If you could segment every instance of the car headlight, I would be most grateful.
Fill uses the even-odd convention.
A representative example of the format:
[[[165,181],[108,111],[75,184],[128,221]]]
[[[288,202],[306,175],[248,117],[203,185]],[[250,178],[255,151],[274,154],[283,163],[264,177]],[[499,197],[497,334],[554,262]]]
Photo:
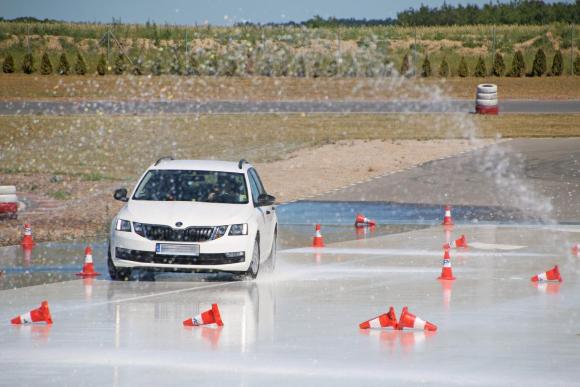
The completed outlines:
[[[245,224],[235,224],[230,226],[229,236],[233,236],[246,235],[248,234],[248,227],[247,223],[243,223]]]
[[[133,228],[136,234],[137,234],[143,237],[147,237],[145,235],[145,228],[142,223],[133,222]]]
[[[132,232],[131,231],[131,224],[129,221],[121,219],[118,219],[116,223],[116,228],[115,226],[116,231]]]
[[[227,225],[225,226],[217,226],[215,229],[215,233],[213,239],[217,239],[225,235],[228,226]]]

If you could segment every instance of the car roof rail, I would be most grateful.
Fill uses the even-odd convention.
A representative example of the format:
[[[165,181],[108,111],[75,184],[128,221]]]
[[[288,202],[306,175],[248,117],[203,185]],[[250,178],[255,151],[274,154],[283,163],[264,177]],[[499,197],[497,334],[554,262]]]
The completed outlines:
[[[243,166],[244,163],[249,164],[249,162],[245,159],[241,159],[238,164],[238,168],[241,170]]]
[[[173,160],[175,159],[171,156],[164,156],[166,157],[162,157],[155,162],[154,166],[156,166],[162,162],[162,161],[167,160]]]

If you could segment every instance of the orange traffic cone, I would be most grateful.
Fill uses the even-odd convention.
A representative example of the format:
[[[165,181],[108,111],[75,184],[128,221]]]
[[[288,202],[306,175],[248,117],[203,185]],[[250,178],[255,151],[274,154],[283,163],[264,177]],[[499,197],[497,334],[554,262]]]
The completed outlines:
[[[323,238],[321,232],[321,226],[320,224],[316,224],[315,233],[315,237],[314,235],[313,240],[312,247],[324,247],[324,243]]]
[[[11,324],[21,324],[41,322],[46,322],[48,325],[53,323],[50,312],[48,302],[43,300],[40,307],[29,312],[16,317],[11,320]]]
[[[197,326],[211,324],[216,323],[219,327],[224,325],[222,321],[219,309],[217,304],[212,304],[212,308],[192,318],[187,319],[183,321],[183,326]]]
[[[468,246],[467,241],[465,235],[461,235],[461,237],[444,245],[444,248],[467,248]]]
[[[376,226],[376,222],[375,220],[371,220],[367,218],[363,215],[358,213],[355,219],[355,227],[359,227]]]
[[[533,276],[531,279],[532,282],[547,281],[555,281],[562,282],[562,278],[561,276],[557,265],[556,264],[553,268],[543,273]]]
[[[94,265],[92,257],[92,248],[88,245],[85,250],[85,262],[82,268],[82,271],[76,274],[76,275],[84,277],[89,277],[98,276],[101,274],[94,270]]]
[[[359,328],[362,329],[379,328],[392,327],[396,329],[397,325],[397,319],[395,311],[393,307],[391,306],[388,313],[382,314],[370,320],[368,320],[359,324]]]
[[[450,252],[449,254],[449,249],[445,249],[443,260],[442,272],[441,273],[440,277],[437,278],[440,280],[453,280],[457,279],[453,276],[452,270]]]
[[[437,326],[427,321],[423,320],[408,312],[408,307],[405,306],[402,311],[400,319],[396,329],[401,330],[404,328],[417,329],[422,329],[428,331],[437,331]]]
[[[24,235],[22,241],[21,240],[21,245],[26,248],[30,248],[34,246],[35,246],[35,242],[33,240],[32,236],[32,232],[30,224],[25,224],[24,227]]]
[[[572,254],[576,256],[580,256],[580,244],[575,244],[572,248]]]
[[[444,221],[443,219],[442,225],[448,226],[452,226],[453,224],[452,216],[451,215],[451,208],[448,204],[445,208]]]

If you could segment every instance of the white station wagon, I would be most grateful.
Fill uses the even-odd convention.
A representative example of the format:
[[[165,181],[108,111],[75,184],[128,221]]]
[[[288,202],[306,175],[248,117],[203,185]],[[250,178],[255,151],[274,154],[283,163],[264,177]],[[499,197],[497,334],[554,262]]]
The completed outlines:
[[[131,270],[135,268],[157,271],[196,272],[230,272],[241,278],[254,279],[262,266],[272,271],[275,263],[277,231],[277,218],[274,204],[275,198],[267,193],[256,170],[244,160],[237,162],[197,160],[174,160],[170,158],[162,158],[152,165],[143,175],[130,196],[125,188],[116,189],[114,199],[127,202],[112,221],[108,253],[109,274],[113,280],[131,280]]]

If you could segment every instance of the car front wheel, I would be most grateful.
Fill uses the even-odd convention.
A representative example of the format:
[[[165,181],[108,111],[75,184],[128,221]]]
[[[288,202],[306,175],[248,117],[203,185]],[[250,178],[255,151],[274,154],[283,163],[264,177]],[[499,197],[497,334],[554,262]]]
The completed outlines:
[[[260,257],[259,242],[256,238],[254,245],[252,256],[252,261],[251,259],[250,265],[247,271],[242,275],[242,279],[250,280],[255,279],[258,275],[259,270],[260,266]]]
[[[111,257],[110,246],[108,249],[108,259],[107,261],[109,274],[112,280],[117,281],[129,281],[131,278],[131,268],[117,268],[114,264]]]

